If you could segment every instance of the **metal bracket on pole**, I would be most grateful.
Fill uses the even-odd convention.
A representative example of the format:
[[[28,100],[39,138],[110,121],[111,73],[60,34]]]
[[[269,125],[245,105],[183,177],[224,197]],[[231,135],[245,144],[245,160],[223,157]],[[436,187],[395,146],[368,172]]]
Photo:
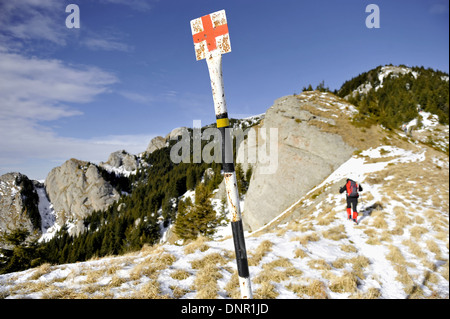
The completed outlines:
[[[211,82],[217,126],[221,133],[222,141],[222,161],[229,208],[232,214],[232,219],[231,224],[234,242],[241,294],[242,299],[249,299],[253,298],[252,294],[242,221],[235,169],[234,167],[232,141],[229,126],[229,122],[225,98],[222,71],[222,54],[227,53],[231,51],[228,28],[225,11],[221,10],[191,21],[191,27],[197,60],[206,59]]]

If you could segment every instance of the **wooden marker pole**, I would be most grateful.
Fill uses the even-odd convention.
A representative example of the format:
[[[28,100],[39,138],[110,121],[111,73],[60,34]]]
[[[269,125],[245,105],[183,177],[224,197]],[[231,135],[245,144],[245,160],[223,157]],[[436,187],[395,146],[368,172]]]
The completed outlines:
[[[239,199],[236,176],[233,158],[233,148],[226,105],[222,73],[222,54],[230,52],[231,49],[225,12],[226,11],[222,10],[191,21],[191,25],[197,60],[206,59],[210,77],[216,118],[217,126],[221,133],[222,141],[222,161],[229,208],[232,214],[232,219],[231,224],[234,242],[241,294],[242,299],[252,299],[252,295],[248,264],[245,243]]]

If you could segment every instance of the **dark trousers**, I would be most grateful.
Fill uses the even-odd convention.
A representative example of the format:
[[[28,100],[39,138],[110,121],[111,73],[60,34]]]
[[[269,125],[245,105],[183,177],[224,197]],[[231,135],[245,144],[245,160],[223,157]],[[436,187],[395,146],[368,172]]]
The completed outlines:
[[[353,212],[357,212],[357,210],[358,198],[356,197],[348,197],[347,195],[347,208],[352,208]]]

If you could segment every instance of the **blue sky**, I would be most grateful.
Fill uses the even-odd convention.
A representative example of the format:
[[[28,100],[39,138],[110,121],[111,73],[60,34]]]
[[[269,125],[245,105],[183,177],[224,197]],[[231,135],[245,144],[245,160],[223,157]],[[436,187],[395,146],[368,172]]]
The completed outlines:
[[[449,50],[449,2],[444,0],[405,1],[321,0],[316,1],[286,0],[271,1],[263,0],[68,0],[30,0],[12,1],[0,0],[0,174],[18,170],[34,179],[44,179],[50,170],[72,157],[93,162],[106,161],[111,152],[124,149],[134,154],[144,151],[152,137],[169,133],[173,128],[192,125],[195,119],[207,125],[215,121],[209,77],[205,61],[196,61],[189,21],[220,9],[226,9],[232,52],[223,56],[223,68],[226,98],[230,117],[243,117],[263,113],[281,96],[298,93],[310,83],[315,86],[322,81],[332,89],[337,89],[347,80],[379,65],[394,64],[429,67],[448,72]],[[80,29],[67,29],[65,7],[72,2],[80,7]],[[366,5],[376,3],[380,9],[380,28],[367,28],[365,22],[367,16]]]

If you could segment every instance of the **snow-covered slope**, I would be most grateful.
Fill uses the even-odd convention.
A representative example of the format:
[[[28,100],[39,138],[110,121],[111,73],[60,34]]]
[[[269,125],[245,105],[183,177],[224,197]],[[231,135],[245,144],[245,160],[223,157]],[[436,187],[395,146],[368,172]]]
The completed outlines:
[[[259,230],[246,235],[252,289],[256,298],[449,298],[449,211],[448,156],[432,148],[396,137],[390,137],[385,144],[361,152],[348,160],[319,185],[295,203],[277,218]],[[201,238],[187,245],[162,244],[152,247],[144,247],[141,251],[123,256],[111,257],[64,265],[44,265],[39,268],[0,276],[0,297],[8,298],[240,298],[232,238],[211,241]],[[364,186],[359,205],[359,225],[347,220],[345,196],[337,192],[348,176],[354,178]]]

